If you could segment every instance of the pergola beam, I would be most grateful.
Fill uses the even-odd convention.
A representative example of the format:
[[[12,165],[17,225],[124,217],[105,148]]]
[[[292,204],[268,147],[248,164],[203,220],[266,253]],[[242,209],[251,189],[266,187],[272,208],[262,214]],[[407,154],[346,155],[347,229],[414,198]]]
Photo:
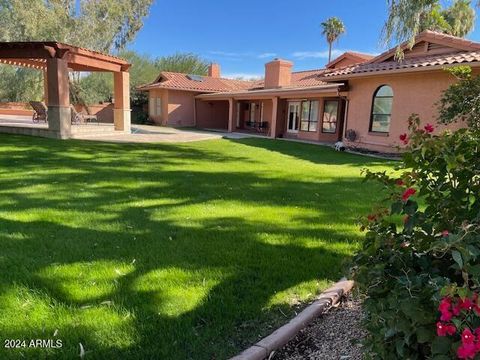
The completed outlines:
[[[19,66],[32,67],[32,65],[41,66],[39,63],[45,64],[47,59],[55,58],[66,59],[68,67],[74,71],[102,71],[115,72],[128,71],[130,64],[124,60],[117,57],[104,54],[94,51],[56,42],[0,42],[0,59],[4,61],[9,60],[15,62],[14,66]]]

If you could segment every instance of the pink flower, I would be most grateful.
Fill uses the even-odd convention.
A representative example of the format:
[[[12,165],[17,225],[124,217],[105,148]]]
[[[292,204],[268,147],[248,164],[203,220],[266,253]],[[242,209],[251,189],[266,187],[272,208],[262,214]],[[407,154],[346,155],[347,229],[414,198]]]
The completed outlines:
[[[449,231],[448,230],[444,230],[443,232],[442,230],[442,236],[444,237],[448,237],[449,235]]]
[[[440,322],[437,322],[436,327],[437,325],[437,335],[441,337],[443,337],[449,335],[451,336],[455,334],[457,329],[456,328],[453,324],[444,324]]]
[[[416,190],[412,188],[407,188],[409,189],[406,189],[402,196],[402,200],[405,202],[413,195],[416,193]]]
[[[462,333],[461,338],[463,346],[464,345],[470,345],[474,344],[475,340],[475,336],[472,333],[470,329],[466,328]]]
[[[432,124],[428,124],[428,122],[424,128],[427,133],[432,133],[434,130],[434,128]]]
[[[459,359],[474,359],[477,352],[476,346],[473,344],[462,344],[457,350],[457,355]]]
[[[402,134],[399,136],[400,140],[404,143],[403,144],[407,145],[409,141],[409,139],[406,133]]]

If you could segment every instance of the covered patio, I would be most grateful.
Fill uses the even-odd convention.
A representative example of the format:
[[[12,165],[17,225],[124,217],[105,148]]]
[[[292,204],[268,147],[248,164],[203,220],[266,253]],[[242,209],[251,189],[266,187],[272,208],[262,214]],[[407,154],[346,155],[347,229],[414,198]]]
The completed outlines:
[[[230,132],[246,133],[273,138],[286,138],[333,143],[341,139],[343,134],[343,122],[346,111],[346,95],[348,91],[348,83],[332,83],[317,86],[300,88],[282,88],[203,94],[196,96],[196,126],[206,128],[205,124],[211,125],[212,129],[216,128]],[[205,112],[205,107],[211,110]]]
[[[0,115],[0,132],[67,139],[79,132],[81,125],[73,124],[72,107],[70,103],[70,81],[69,72],[108,72],[113,73],[114,84],[113,93],[114,100],[113,113],[113,124],[102,124],[83,126],[81,132],[92,131],[104,132],[110,129],[115,132],[124,133],[130,133],[131,125],[129,73],[130,64],[122,59],[90,50],[56,42],[48,41],[44,42],[0,42],[0,63],[20,67],[26,67],[36,69],[44,72],[44,101],[48,111],[47,121],[35,123],[28,116]]]

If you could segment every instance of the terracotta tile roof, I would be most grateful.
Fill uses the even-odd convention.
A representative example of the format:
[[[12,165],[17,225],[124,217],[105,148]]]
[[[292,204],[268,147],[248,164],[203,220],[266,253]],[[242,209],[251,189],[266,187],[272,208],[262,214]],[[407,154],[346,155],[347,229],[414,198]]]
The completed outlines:
[[[290,87],[309,87],[327,84],[319,78],[325,71],[325,69],[315,69],[317,70],[312,70],[296,72],[292,72],[291,84]]]
[[[349,54],[366,61],[373,59],[376,56],[374,55],[363,53],[351,51],[349,51],[345,53],[348,54]]]
[[[363,63],[368,61],[374,58],[375,56],[368,54],[350,51],[347,51],[341,55],[336,58],[326,65],[326,68],[331,68],[335,66],[336,64],[345,59],[349,59],[356,63]]]
[[[470,40],[434,31],[426,30],[417,35],[415,39],[415,44],[417,44],[424,41],[439,44],[457,49],[458,52],[463,51],[480,51],[480,43],[474,42]],[[397,47],[395,47],[388,50],[374,58],[371,62],[380,62],[385,60],[391,57],[396,53]],[[410,45],[407,41],[399,45],[399,47],[404,50],[408,49]]]
[[[264,80],[249,81],[220,78],[216,78],[205,76],[202,77],[203,81],[190,80],[188,74],[169,72],[162,72],[155,82],[140,86],[139,90],[160,89],[174,89],[207,93],[210,92],[221,92],[260,89],[264,88]],[[292,72],[292,80],[290,87],[310,87],[327,84],[318,77],[324,72],[324,69],[317,70],[312,70],[296,72]]]
[[[347,76],[355,74],[370,73],[385,71],[389,71],[405,69],[426,68],[434,66],[448,65],[477,62],[480,62],[480,51],[471,52],[470,51],[451,54],[446,54],[429,56],[407,59],[401,62],[395,61],[373,62],[369,62],[326,71],[322,75],[323,78],[331,78]]]
[[[140,90],[159,89],[174,89],[198,92],[219,92],[251,89],[262,85],[257,81],[247,81],[221,78],[217,78],[206,76],[202,76],[202,81],[198,81],[190,79],[188,74],[169,72],[161,72],[159,79],[155,82],[138,87]]]

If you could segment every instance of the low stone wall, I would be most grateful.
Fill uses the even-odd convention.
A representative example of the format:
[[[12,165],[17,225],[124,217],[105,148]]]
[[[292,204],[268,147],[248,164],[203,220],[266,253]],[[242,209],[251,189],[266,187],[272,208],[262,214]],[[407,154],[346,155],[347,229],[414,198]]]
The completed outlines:
[[[0,115],[6,115],[27,116],[32,116],[33,114],[33,110],[28,103],[18,102],[7,102],[3,103],[0,103]]]
[[[38,137],[55,138],[60,139],[65,138],[58,132],[44,128],[25,127],[17,126],[0,126],[0,133],[4,133],[18,135],[36,136]]]

